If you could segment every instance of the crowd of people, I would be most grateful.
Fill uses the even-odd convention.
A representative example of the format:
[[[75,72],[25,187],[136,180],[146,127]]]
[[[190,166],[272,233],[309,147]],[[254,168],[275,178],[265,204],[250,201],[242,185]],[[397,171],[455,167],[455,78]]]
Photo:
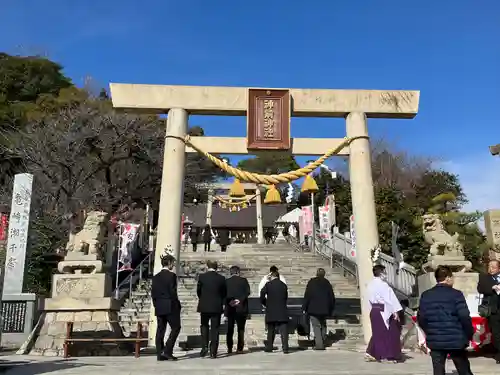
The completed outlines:
[[[445,375],[446,358],[452,358],[459,375],[472,375],[467,349],[474,334],[471,316],[463,292],[453,288],[454,278],[451,267],[439,266],[434,272],[437,285],[421,294],[416,322],[426,335],[426,344],[430,352],[434,375]],[[210,259],[207,263],[208,270],[199,276],[197,286],[198,310],[200,314],[202,345],[200,356],[217,357],[219,342],[219,330],[222,314],[227,318],[227,353],[233,353],[233,339],[235,325],[237,332],[236,352],[241,353],[244,348],[245,325],[249,313],[248,302],[250,295],[250,287],[247,279],[241,276],[239,266],[230,267],[230,277],[226,278],[217,272],[217,262]],[[402,360],[401,331],[401,316],[403,309],[393,290],[386,281],[387,275],[384,265],[374,265],[373,270],[373,279],[367,287],[367,300],[370,305],[370,316],[372,336],[366,351],[366,360],[381,362],[398,362]],[[153,277],[152,296],[158,323],[156,342],[158,360],[176,360],[173,354],[174,345],[181,328],[181,304],[177,295],[177,279],[173,271],[175,259],[169,255],[162,258],[163,270]],[[265,351],[272,352],[276,333],[280,333],[283,353],[289,353],[288,336],[289,313],[288,306],[288,287],[277,267],[272,266],[269,274],[263,277],[259,286],[259,301],[264,308],[267,334]],[[334,313],[335,297],[332,286],[325,276],[325,269],[319,268],[316,276],[309,280],[304,293],[302,311],[314,329],[314,350],[324,350],[327,330],[326,321]],[[500,365],[500,262],[492,259],[488,266],[488,273],[480,276],[477,288],[483,299],[480,310],[488,322],[492,335],[492,342],[496,351],[495,362]],[[171,328],[168,340],[164,342],[167,324]]]
[[[244,348],[245,327],[249,312],[250,286],[247,279],[240,275],[240,269],[237,265],[230,268],[230,276],[226,278],[217,272],[217,261],[207,260],[207,271],[198,277],[197,288],[198,303],[197,310],[200,315],[200,333],[202,341],[201,357],[217,358],[219,343],[219,332],[222,314],[227,318],[227,328],[226,341],[228,354],[233,353],[234,345],[233,337],[235,326],[237,332],[236,353],[242,353]],[[160,361],[177,359],[173,354],[174,345],[181,330],[181,304],[177,292],[177,278],[174,272],[175,260],[172,256],[166,255],[161,260],[163,269],[153,277],[151,293],[157,319],[156,341],[157,359]],[[288,288],[286,282],[276,266],[272,266],[268,275],[265,275],[259,286],[259,301],[265,309],[265,319],[267,334],[265,352],[272,352],[276,333],[281,334],[282,353],[289,354],[288,335],[289,312],[288,307]],[[315,350],[324,350],[326,337],[326,319],[334,313],[335,298],[332,286],[325,276],[325,269],[319,268],[316,276],[310,280],[306,287],[303,300],[302,310],[311,321],[315,337]],[[170,332],[166,341],[164,341],[167,326],[170,326]]]

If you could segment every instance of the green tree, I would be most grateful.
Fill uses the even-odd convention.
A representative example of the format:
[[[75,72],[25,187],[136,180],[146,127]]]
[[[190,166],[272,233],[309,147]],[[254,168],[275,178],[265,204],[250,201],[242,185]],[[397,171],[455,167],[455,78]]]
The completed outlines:
[[[253,158],[241,160],[238,164],[238,168],[240,168],[247,171],[265,174],[277,174],[286,172],[300,168],[292,154],[281,152],[276,152],[270,151],[268,152],[262,153]]]
[[[0,124],[2,131],[20,128],[26,121],[26,112],[33,108],[36,102],[41,95],[50,95],[57,96],[61,89],[72,86],[70,79],[63,75],[61,65],[41,57],[28,57],[14,56],[4,53],[0,53]]]

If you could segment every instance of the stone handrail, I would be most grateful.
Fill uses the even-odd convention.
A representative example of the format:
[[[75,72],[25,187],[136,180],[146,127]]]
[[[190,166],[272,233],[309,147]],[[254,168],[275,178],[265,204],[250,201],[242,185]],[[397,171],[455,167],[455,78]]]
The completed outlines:
[[[356,254],[352,252],[352,239],[339,233],[333,233],[330,239],[326,239],[316,236],[316,251],[329,258],[332,263],[340,264],[346,271],[357,277],[357,267]],[[385,266],[387,273],[387,282],[398,292],[408,298],[414,295],[417,275],[417,270],[410,265],[404,264],[400,267],[395,258],[381,252],[378,257],[377,262]]]

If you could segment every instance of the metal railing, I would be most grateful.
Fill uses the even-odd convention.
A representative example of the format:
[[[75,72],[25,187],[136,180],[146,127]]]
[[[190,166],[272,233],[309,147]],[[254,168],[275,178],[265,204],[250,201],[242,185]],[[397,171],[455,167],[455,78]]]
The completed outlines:
[[[358,273],[356,255],[352,250],[352,240],[349,238],[339,233],[335,233],[329,238],[323,238],[316,232],[315,245],[315,252],[320,255],[330,260],[331,266],[338,266],[342,268],[345,274],[350,274],[358,280]],[[405,264],[400,266],[396,259],[384,253],[380,253],[377,262],[385,266],[387,274],[387,282],[399,294],[406,298],[410,298],[416,293],[415,288],[417,276],[417,270],[410,265]]]
[[[120,296],[120,292],[126,284],[128,286],[128,290],[127,290],[129,297],[131,294],[134,286],[145,278],[145,276],[150,276],[153,271],[152,262],[152,258],[153,252],[149,252],[145,258],[130,272],[124,280],[120,282],[113,292],[114,299],[120,299],[124,296]],[[118,274],[115,276],[118,277]]]

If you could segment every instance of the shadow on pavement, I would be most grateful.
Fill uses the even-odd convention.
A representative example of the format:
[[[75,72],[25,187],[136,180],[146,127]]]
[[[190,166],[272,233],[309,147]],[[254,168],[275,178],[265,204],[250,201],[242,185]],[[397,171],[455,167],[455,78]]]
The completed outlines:
[[[19,373],[23,375],[31,375],[46,374],[60,370],[75,368],[86,366],[88,366],[88,364],[76,362],[70,359],[65,360],[43,361],[18,361],[0,360],[0,373],[5,374],[15,374]],[[94,366],[101,366],[99,365],[91,364]]]

